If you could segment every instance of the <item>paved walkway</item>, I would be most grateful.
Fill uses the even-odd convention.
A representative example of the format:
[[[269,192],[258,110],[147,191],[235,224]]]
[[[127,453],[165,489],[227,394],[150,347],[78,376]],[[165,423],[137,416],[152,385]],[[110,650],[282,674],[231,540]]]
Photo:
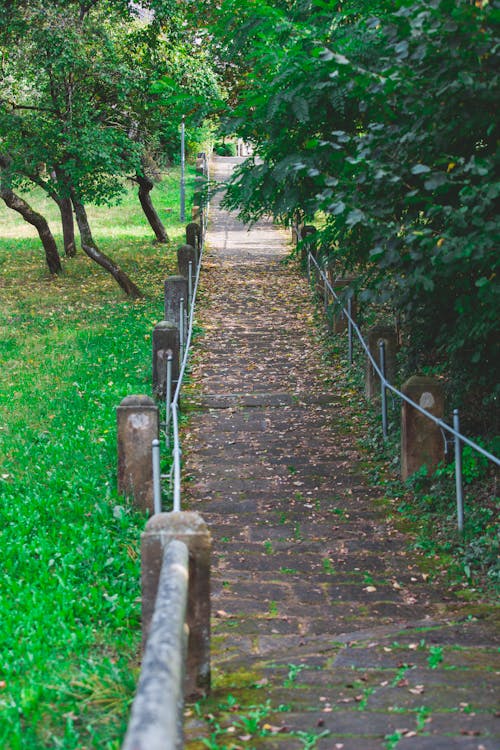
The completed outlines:
[[[185,439],[188,508],[201,512],[213,533],[213,697],[198,710],[189,709],[186,724],[186,747],[351,750],[390,748],[420,750],[491,750],[500,748],[500,724],[497,713],[500,664],[497,633],[491,610],[459,602],[428,570],[424,573],[406,547],[407,539],[384,518],[376,491],[364,478],[348,396],[336,390],[334,369],[323,361],[312,323],[312,308],[306,283],[293,264],[286,264],[286,235],[265,222],[250,232],[214,203],[202,280],[201,324],[204,330],[194,364],[190,420]],[[217,159],[216,177],[223,180],[237,159]]]

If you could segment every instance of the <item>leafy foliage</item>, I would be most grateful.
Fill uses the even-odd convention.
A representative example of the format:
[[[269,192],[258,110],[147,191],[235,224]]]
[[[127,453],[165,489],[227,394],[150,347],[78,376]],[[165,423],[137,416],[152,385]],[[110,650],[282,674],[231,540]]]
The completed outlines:
[[[245,85],[228,129],[255,143],[256,156],[241,168],[229,192],[228,205],[238,206],[247,220],[268,212],[290,223],[298,212],[309,220],[324,217],[319,239],[324,252],[344,270],[357,270],[363,297],[388,303],[401,315],[410,368],[444,365],[462,399],[479,391],[493,399],[497,385],[493,367],[498,358],[497,312],[498,306],[498,219],[494,209],[500,187],[496,176],[498,131],[493,105],[498,98],[497,31],[498,2],[467,3],[462,0],[407,1],[396,3],[317,2],[295,3],[290,8],[274,6],[268,17],[261,7],[258,33],[244,26],[234,44],[246,52],[250,46],[254,69],[246,75]]]

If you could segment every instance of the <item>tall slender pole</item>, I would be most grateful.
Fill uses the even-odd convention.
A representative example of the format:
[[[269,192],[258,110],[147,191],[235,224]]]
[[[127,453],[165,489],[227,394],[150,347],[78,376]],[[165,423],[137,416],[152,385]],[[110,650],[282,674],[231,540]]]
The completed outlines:
[[[459,533],[463,532],[464,517],[463,498],[462,465],[462,448],[460,438],[455,435],[455,468],[456,488],[457,510],[457,522]],[[453,426],[456,433],[460,433],[460,422],[458,409],[453,410]]]
[[[188,316],[189,314],[192,303],[193,293],[193,262],[190,260],[188,263]]]
[[[165,429],[166,437],[166,448],[170,449],[170,428],[171,412],[172,390],[172,372],[173,356],[170,351],[167,356],[166,369],[166,425]]]
[[[157,514],[161,512],[161,492],[160,459],[160,444],[158,439],[154,439],[152,443],[153,479],[154,514]]]
[[[181,122],[181,170],[180,193],[180,219],[183,223],[185,219],[185,131],[184,116]]]
[[[387,439],[388,431],[387,400],[386,395],[386,370],[385,347],[385,343],[382,339],[379,343],[379,362],[382,375],[381,384],[381,396],[382,418],[383,437]]]
[[[179,303],[179,328],[180,350],[180,364],[181,366],[184,359],[185,343],[185,301],[183,297],[181,297]]]
[[[353,363],[353,337],[352,314],[352,298],[348,298],[347,302],[348,322],[348,360],[350,365],[354,364]]]

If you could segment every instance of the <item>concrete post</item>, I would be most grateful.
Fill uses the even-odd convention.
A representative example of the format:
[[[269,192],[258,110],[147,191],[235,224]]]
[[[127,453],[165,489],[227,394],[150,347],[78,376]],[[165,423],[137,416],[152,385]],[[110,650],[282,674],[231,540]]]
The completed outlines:
[[[144,395],[135,395],[124,398],[117,409],[118,465],[118,492],[126,496],[132,497],[135,505],[142,511],[153,513],[153,480],[152,457],[152,441],[159,437],[159,415],[158,408],[152,399]]]
[[[180,299],[184,298],[184,325],[183,327],[184,333],[187,329],[188,292],[188,278],[178,275],[168,277],[164,283],[164,319],[171,322],[180,329]]]
[[[343,314],[342,310],[345,305],[342,306],[334,300],[333,305],[333,314],[328,317],[328,328],[334,333],[342,333],[348,328],[348,318]],[[337,295],[341,296],[345,288],[353,284],[356,277],[354,276],[347,276],[339,279],[335,279],[332,283],[332,287]],[[355,321],[356,319],[356,301],[353,295],[351,305],[351,315]],[[331,278],[330,269],[328,269],[327,278]]]
[[[418,470],[425,464],[430,472],[444,459],[444,440],[439,426],[422,414],[404,400],[402,408],[401,443],[401,470],[402,478],[406,479]],[[444,396],[442,384],[430,377],[418,376],[412,376],[402,387],[403,394],[437,418],[442,420],[444,412]]]
[[[154,327],[152,340],[153,356],[152,371],[153,393],[160,398],[165,398],[166,394],[166,371],[168,354],[172,353],[172,384],[174,390],[178,382],[180,365],[180,351],[179,328],[173,323],[169,321],[161,321]]]
[[[314,235],[316,234],[317,230],[314,225],[305,225],[301,227],[301,239],[305,241],[302,246],[301,253],[301,261],[304,265],[307,260],[307,255],[310,250],[313,257],[317,258],[317,251],[315,239]]]
[[[379,342],[384,340],[385,348],[386,380],[394,384],[396,373],[397,338],[395,329],[391,326],[377,325],[369,329],[367,336],[367,344],[370,352],[376,363],[379,365]],[[365,394],[368,399],[373,400],[380,398],[381,389],[380,380],[371,363],[367,358],[365,377]]]
[[[143,646],[145,645],[154,610],[164,550],[165,546],[174,539],[184,542],[189,549],[189,587],[187,613],[187,622],[189,630],[185,691],[186,697],[206,694],[210,688],[210,570],[211,536],[206,524],[197,512],[180,512],[160,513],[150,518],[141,539],[142,620]]]
[[[197,257],[199,261],[201,246],[201,228],[199,224],[195,222],[190,222],[186,227],[186,244],[194,247],[197,253]]]
[[[196,250],[190,244],[186,244],[179,247],[177,251],[177,257],[179,274],[188,279],[189,267],[189,261],[192,261],[193,276],[195,274],[198,261]]]
[[[201,207],[198,205],[193,205],[191,215],[192,222],[199,222],[201,219],[202,214],[201,211]]]

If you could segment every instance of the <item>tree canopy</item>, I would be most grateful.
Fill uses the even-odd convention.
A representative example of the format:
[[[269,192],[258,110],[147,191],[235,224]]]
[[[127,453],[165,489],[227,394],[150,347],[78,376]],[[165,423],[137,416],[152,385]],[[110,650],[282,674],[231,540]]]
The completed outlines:
[[[217,80],[186,23],[182,6],[172,0],[155,0],[135,5],[116,0],[5,2],[0,1],[0,52],[2,56],[0,102],[0,154],[9,157],[1,178],[8,189],[25,189],[35,182],[59,203],[69,199],[79,204],[77,219],[86,222],[85,212],[81,210],[87,203],[105,204],[120,200],[126,178],[143,179],[141,200],[152,186],[145,172],[148,155],[162,153],[163,159],[171,157],[182,113],[189,114],[191,127],[199,123],[219,94]],[[83,241],[86,252],[95,243]],[[89,226],[84,231],[90,241]]]
[[[458,0],[354,1],[298,0],[292,3],[258,3],[258,12],[252,16],[248,11],[257,4],[248,2],[244,22],[223,39],[227,49],[233,47],[247,60],[236,107],[227,127],[255,144],[255,155],[240,168],[226,200],[249,220],[268,212],[291,224],[297,214],[320,221],[319,240],[323,253],[345,270],[358,272],[362,297],[391,305],[401,315],[410,362],[424,368],[445,361],[453,383],[464,394],[478,388],[492,395],[497,387],[494,363],[498,361],[498,218],[494,208],[498,197],[497,163],[498,125],[495,109],[498,98],[498,3]],[[223,4],[226,13],[245,16],[230,0]]]

